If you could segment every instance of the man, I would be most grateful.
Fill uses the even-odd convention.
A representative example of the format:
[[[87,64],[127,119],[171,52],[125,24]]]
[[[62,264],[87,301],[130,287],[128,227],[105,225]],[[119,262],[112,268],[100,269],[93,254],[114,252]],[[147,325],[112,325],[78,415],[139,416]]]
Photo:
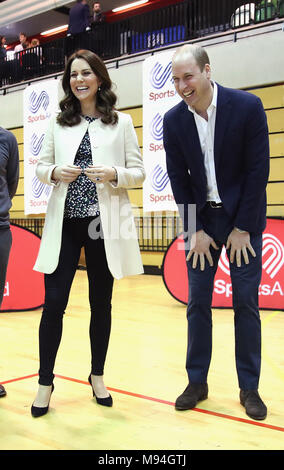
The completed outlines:
[[[93,16],[92,27],[96,27],[96,26],[105,22],[105,17],[103,13],[102,14],[101,6],[99,2],[95,2],[93,6]]]
[[[90,29],[90,16],[89,7],[86,0],[77,0],[77,3],[70,9],[69,16],[69,24],[68,28],[67,35],[75,35],[86,31]]]
[[[12,242],[9,219],[9,212],[11,205],[11,200],[15,194],[17,189],[19,174],[19,159],[17,142],[15,136],[10,132],[0,127],[0,309],[2,303],[5,286],[5,281],[9,255]],[[0,398],[6,395],[5,389],[0,383]]]
[[[211,306],[215,275],[222,246],[226,246],[229,260],[233,294],[233,305],[235,316],[235,345],[236,363],[240,392],[240,401],[249,416],[254,419],[265,419],[267,410],[258,393],[261,356],[261,328],[258,307],[258,289],[261,277],[262,263],[262,235],[266,222],[266,188],[269,171],[269,147],[266,117],[260,99],[247,92],[225,88],[211,81],[211,70],[207,53],[202,47],[186,45],[178,49],[173,58],[172,70],[176,91],[183,100],[164,115],[164,141],[168,172],[174,196],[183,218],[184,230],[189,239],[189,244],[186,248],[189,289],[187,314],[188,324],[188,344],[186,366],[189,384],[183,393],[176,399],[176,409],[183,410],[194,408],[198,402],[207,398],[208,393],[207,376],[211,359],[212,337],[212,321]],[[192,217],[192,207],[195,207],[195,221]]]
[[[20,44],[19,44],[14,48],[14,52],[20,52],[27,48],[28,47],[28,43],[26,34],[22,32],[19,34],[19,38]]]

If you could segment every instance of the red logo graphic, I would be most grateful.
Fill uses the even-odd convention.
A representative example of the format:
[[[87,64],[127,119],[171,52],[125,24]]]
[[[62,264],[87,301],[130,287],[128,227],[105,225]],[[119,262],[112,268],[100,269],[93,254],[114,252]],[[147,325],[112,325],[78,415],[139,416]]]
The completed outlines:
[[[32,270],[38,253],[40,242],[40,238],[32,232],[16,225],[11,224],[11,229],[13,241],[8,264],[4,294],[1,311],[11,311],[30,310],[38,308],[43,305],[44,297],[44,281],[43,274]]]
[[[259,308],[275,309],[284,310],[284,221],[276,219],[268,219],[266,229],[263,235],[262,264],[263,269],[261,283],[259,289]],[[163,279],[167,289],[174,298],[183,303],[187,304],[188,294],[188,277],[184,250],[180,248],[183,241],[181,236],[176,238],[168,248],[163,261]],[[223,248],[215,277],[213,296],[212,303],[212,307],[232,307],[232,289],[230,276],[229,263],[224,246]]]

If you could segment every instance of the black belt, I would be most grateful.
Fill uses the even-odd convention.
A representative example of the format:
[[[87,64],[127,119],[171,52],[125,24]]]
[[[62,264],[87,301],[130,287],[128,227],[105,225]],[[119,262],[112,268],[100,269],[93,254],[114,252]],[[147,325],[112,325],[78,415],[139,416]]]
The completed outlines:
[[[217,203],[214,201],[207,201],[207,204],[209,204],[211,208],[218,209],[222,207],[223,207],[223,206],[222,202],[218,203]]]

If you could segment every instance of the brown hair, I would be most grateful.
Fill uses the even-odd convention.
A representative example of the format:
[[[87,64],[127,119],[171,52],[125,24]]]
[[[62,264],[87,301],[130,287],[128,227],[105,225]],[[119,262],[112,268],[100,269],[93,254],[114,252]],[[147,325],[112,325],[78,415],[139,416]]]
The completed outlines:
[[[112,83],[106,67],[104,63],[96,54],[91,51],[82,49],[73,53],[69,58],[66,65],[62,80],[63,89],[65,93],[65,97],[61,100],[59,104],[61,111],[57,118],[57,122],[62,126],[66,125],[71,127],[80,123],[81,106],[80,102],[74,95],[70,86],[70,72],[72,63],[74,59],[78,58],[86,60],[90,67],[101,82],[101,84],[96,95],[96,109],[102,116],[101,121],[106,124],[115,124],[118,120],[118,116],[115,110],[115,105],[117,98],[112,89]]]

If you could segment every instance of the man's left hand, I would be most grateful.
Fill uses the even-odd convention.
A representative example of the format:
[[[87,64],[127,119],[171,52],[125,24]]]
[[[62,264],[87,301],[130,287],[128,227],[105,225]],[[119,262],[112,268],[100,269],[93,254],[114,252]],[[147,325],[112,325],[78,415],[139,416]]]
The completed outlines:
[[[228,237],[227,242],[226,249],[230,249],[230,263],[233,263],[236,257],[236,263],[239,268],[241,265],[241,260],[242,254],[246,265],[249,264],[249,260],[248,251],[252,254],[253,257],[256,257],[255,251],[251,245],[250,240],[250,236],[249,232],[239,232],[235,227]]]

